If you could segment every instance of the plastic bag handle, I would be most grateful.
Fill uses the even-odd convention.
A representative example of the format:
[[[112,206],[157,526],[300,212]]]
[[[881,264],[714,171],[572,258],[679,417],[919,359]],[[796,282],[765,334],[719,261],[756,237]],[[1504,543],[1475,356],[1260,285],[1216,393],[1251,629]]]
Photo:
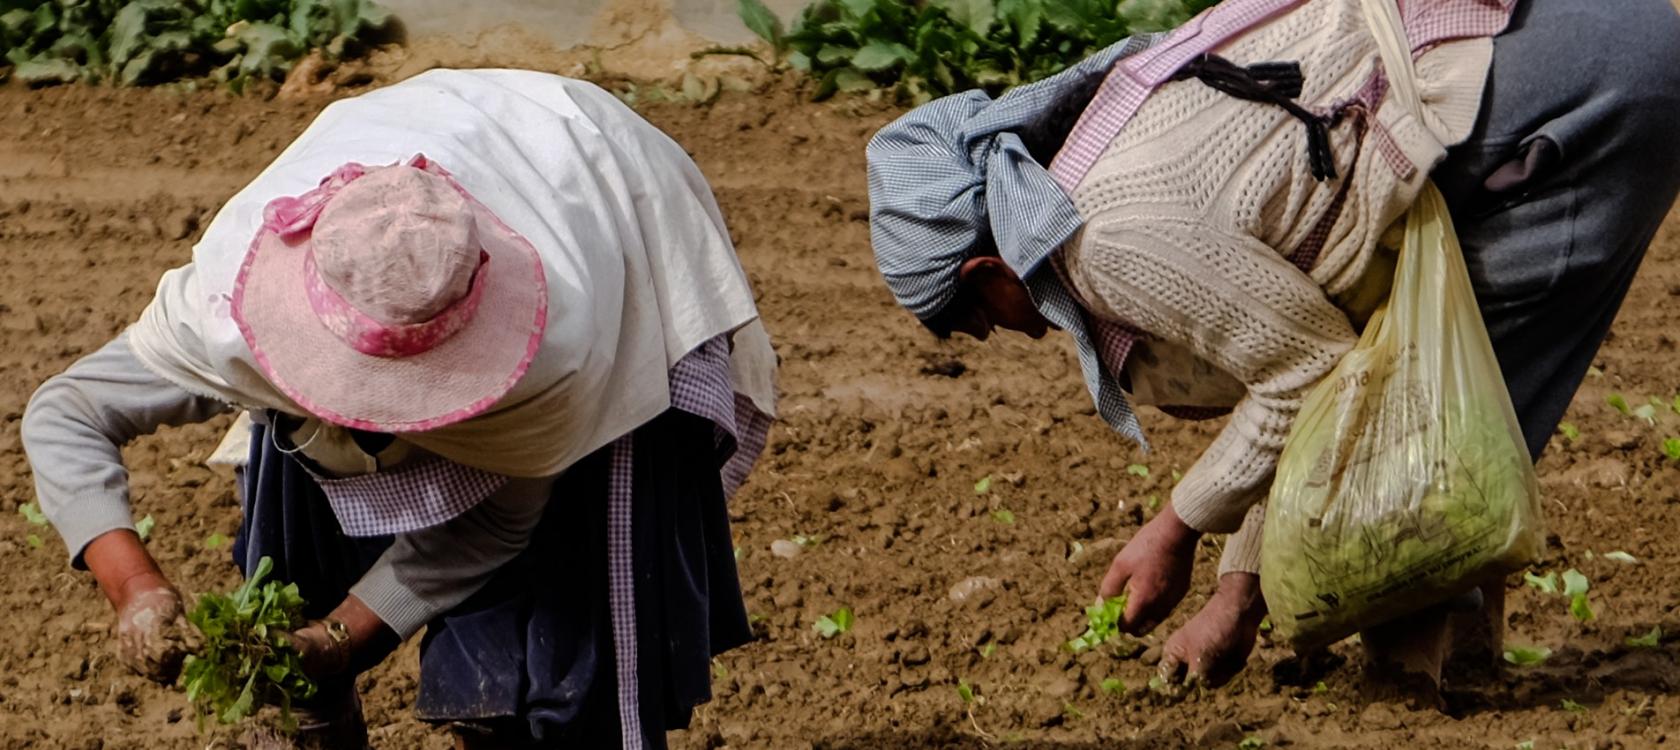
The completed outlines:
[[[1380,53],[1391,89],[1398,101],[1420,120],[1423,116],[1423,107],[1409,42],[1396,0],[1362,0],[1363,11]]]

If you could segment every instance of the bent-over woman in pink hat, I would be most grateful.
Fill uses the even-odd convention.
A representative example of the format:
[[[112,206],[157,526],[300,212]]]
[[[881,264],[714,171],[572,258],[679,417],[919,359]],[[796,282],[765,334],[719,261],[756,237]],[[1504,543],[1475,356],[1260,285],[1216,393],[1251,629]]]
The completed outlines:
[[[119,447],[161,425],[199,422],[236,409],[249,417],[249,445],[240,480],[245,513],[233,557],[246,573],[270,556],[278,579],[299,583],[312,621],[293,636],[322,691],[302,711],[303,745],[362,748],[368,742],[353,679],[423,627],[418,714],[452,729],[461,747],[665,747],[665,730],[687,726],[693,707],[709,698],[710,657],[749,639],[724,503],[757,458],[772,414],[775,359],[711,192],[685,151],[603,91],[587,83],[523,71],[436,71],[330,107],[272,165],[222,209],[186,265],[166,273],[142,317],[122,335],[40,387],[22,427],[41,505],[63,538],[75,567],[91,570],[117,611],[120,658],[145,676],[172,682],[193,639],[182,598],[134,532]]]

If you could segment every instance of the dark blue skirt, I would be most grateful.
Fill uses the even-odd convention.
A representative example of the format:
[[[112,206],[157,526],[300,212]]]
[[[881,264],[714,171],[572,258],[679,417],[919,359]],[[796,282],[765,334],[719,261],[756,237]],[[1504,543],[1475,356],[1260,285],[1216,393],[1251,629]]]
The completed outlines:
[[[608,448],[575,464],[558,482],[530,546],[469,600],[429,624],[422,642],[418,714],[422,719],[490,732],[516,743],[600,747],[619,745],[618,687],[608,598],[607,535]],[[634,432],[633,559],[638,653],[635,692],[646,748],[665,748],[665,731],[688,726],[694,707],[710,699],[710,658],[751,639],[735,567],[713,423],[673,409]],[[274,559],[276,579],[296,582],[309,604],[305,615],[318,618],[330,612],[391,542],[391,538],[345,537],[324,495],[296,458],[280,451],[257,425],[242,482],[245,517],[234,547],[235,560],[247,573],[263,555]],[[321,701],[353,700],[353,679],[323,684]]]

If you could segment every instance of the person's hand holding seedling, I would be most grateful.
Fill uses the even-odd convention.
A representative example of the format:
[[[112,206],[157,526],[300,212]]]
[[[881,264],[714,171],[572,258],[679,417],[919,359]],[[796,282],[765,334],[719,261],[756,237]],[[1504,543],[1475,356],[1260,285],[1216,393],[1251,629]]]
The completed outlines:
[[[87,546],[82,557],[116,612],[115,632],[120,660],[135,672],[160,683],[172,683],[180,671],[184,658],[199,646],[198,633],[187,621],[182,597],[164,575],[135,532],[124,529],[105,533]]]
[[[1100,595],[1105,599],[1127,594],[1128,600],[1119,624],[1120,631],[1135,635],[1143,635],[1153,630],[1169,615],[1188,592],[1199,533],[1184,523],[1168,505],[1139,531],[1115,557],[1099,589]]]
[[[291,645],[299,654],[305,674],[314,679],[347,672],[357,666],[378,661],[397,644],[396,636],[371,609],[356,597],[349,596],[323,620],[310,621],[303,627],[289,633]]]

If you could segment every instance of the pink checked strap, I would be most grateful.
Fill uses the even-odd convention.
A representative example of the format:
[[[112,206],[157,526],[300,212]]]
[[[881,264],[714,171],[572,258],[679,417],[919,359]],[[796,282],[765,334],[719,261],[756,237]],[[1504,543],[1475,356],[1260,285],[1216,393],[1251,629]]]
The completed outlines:
[[[1062,149],[1051,164],[1050,172],[1065,191],[1071,192],[1085,176],[1112,140],[1137,111],[1151,92],[1194,58],[1217,48],[1235,36],[1300,4],[1307,0],[1228,0],[1197,16],[1171,33],[1165,41],[1117,63],[1079,120]]]

